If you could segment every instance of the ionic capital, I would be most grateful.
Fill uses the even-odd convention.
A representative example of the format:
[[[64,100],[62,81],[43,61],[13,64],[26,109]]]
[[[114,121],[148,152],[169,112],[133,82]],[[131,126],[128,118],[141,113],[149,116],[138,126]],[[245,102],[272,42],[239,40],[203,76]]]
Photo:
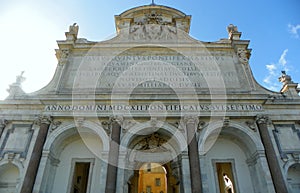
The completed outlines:
[[[50,125],[53,119],[52,118],[50,115],[40,115],[34,122],[34,124],[38,125],[45,124]]]
[[[268,124],[270,120],[268,116],[266,115],[257,115],[255,119],[258,125],[259,124]]]
[[[198,117],[193,115],[185,115],[183,119],[184,122],[187,126],[187,124],[191,124],[198,125],[199,121]]]
[[[112,123],[116,122],[117,123],[121,126],[123,124],[124,120],[123,116],[115,115],[116,116],[112,116],[109,118],[109,122]]]

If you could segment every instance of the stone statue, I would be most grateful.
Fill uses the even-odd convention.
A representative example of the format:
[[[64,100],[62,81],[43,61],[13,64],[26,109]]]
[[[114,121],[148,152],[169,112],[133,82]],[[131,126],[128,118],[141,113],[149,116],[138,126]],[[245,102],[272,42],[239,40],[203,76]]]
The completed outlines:
[[[9,89],[7,89],[7,90],[9,94],[10,95],[6,98],[9,99],[15,98],[15,96],[25,95],[23,94],[25,94],[23,90],[22,89],[22,84],[25,80],[27,78],[23,77],[24,71],[22,71],[21,74],[16,77],[16,81],[13,84],[9,85]]]
[[[229,177],[228,177],[226,173],[224,173],[223,176],[223,178],[225,186],[225,192],[228,193],[234,193],[233,186],[233,184]]]
[[[27,79],[24,77],[23,78],[24,71],[22,71],[21,74],[16,77],[16,81],[15,84],[20,85]]]
[[[282,75],[277,79],[279,79],[279,83],[280,82],[284,85],[293,83],[293,82],[290,76],[286,74],[286,72],[285,71],[281,71],[282,73]]]
[[[72,34],[77,35],[78,33],[79,25],[78,27],[77,23],[72,24],[74,25],[69,26],[69,33]]]

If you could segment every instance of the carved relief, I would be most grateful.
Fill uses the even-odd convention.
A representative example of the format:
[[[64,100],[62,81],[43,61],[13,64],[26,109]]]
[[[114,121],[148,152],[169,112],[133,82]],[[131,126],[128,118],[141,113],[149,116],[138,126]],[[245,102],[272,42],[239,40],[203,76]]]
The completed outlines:
[[[102,121],[101,123],[104,130],[107,134],[108,135],[110,135],[111,132],[110,125],[109,121]]]
[[[113,122],[117,122],[123,129],[124,118],[121,116],[112,116],[106,121],[102,121],[102,123],[101,123],[103,128],[107,134],[108,135],[112,134],[111,133],[111,125]]]
[[[207,125],[205,121],[199,121],[198,126],[197,132],[198,131],[199,132],[204,129]]]
[[[127,131],[135,125],[135,122],[130,120],[124,120],[122,126],[122,132],[126,133]]]
[[[237,53],[239,60],[242,64],[248,64],[247,50],[246,52],[246,50],[242,48],[238,48]]]
[[[247,121],[245,122],[248,127],[253,131],[256,132],[257,130],[256,126],[255,121],[251,120],[252,121]]]
[[[52,132],[58,128],[61,124],[61,121],[53,121],[51,124],[50,128],[50,132]]]
[[[61,49],[58,51],[59,65],[64,65],[68,62],[68,58],[70,53],[69,49]]]
[[[140,24],[134,24],[130,27],[130,31],[129,38],[133,40],[168,40],[175,39],[176,37],[177,31],[175,27],[170,26],[166,25],[150,24],[144,24],[146,25]]]
[[[82,127],[85,120],[86,119],[82,117],[78,117],[74,119],[76,127],[82,128],[80,127]]]
[[[135,149],[138,150],[148,151],[152,152],[163,151],[168,151],[162,145],[168,141],[164,140],[166,139],[160,138],[158,133],[153,133],[149,136],[144,138],[135,145]]]
[[[143,21],[136,22],[132,24],[129,31],[130,35],[130,39],[135,40],[168,40],[173,39],[176,37],[177,31],[175,27],[175,23],[171,22],[164,21],[162,15],[155,12],[151,12],[153,13],[145,14],[145,17]]]

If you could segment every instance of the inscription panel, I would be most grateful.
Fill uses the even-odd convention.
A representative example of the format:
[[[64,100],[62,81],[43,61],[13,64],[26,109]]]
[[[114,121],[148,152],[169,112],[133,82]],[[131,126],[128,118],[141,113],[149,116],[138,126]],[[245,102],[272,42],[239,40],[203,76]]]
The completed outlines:
[[[169,87],[176,88],[240,88],[239,76],[237,72],[234,60],[231,55],[220,54],[206,56],[202,55],[187,57],[180,55],[158,54],[143,55],[144,53],[137,53],[129,55],[119,55],[114,57],[106,56],[98,56],[72,57],[71,64],[67,66],[66,73],[62,82],[65,88],[91,89],[100,88],[110,89],[115,88],[165,88]]]

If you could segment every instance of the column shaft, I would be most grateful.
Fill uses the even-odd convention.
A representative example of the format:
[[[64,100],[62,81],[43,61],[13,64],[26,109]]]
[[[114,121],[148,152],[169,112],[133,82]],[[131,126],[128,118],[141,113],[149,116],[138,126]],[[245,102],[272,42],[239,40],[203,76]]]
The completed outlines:
[[[40,127],[32,152],[27,168],[24,179],[21,189],[20,193],[32,193],[32,192],[37,174],[42,154],[43,147],[45,142],[50,124],[50,118],[48,117],[42,117],[46,120],[44,120],[40,123]]]
[[[8,121],[4,119],[1,119],[0,122],[0,140],[2,135],[2,134],[5,128],[8,123]]]
[[[196,131],[197,121],[193,120],[188,120],[186,125],[187,135],[188,150],[190,169],[191,185],[192,193],[202,193],[202,189],[200,165],[199,155],[197,139],[196,138]]]
[[[268,131],[267,122],[267,118],[265,117],[263,118],[259,118],[257,121],[258,127],[263,145],[264,145],[266,156],[268,164],[274,185],[275,191],[278,193],[288,193],[284,178],[281,172],[280,166],[278,162],[276,154],[270,135]]]
[[[106,184],[105,193],[116,193],[117,171],[118,173],[118,162],[119,152],[120,136],[121,126],[115,121],[114,120],[111,124],[111,137],[109,153],[108,162],[107,173],[106,180]]]

